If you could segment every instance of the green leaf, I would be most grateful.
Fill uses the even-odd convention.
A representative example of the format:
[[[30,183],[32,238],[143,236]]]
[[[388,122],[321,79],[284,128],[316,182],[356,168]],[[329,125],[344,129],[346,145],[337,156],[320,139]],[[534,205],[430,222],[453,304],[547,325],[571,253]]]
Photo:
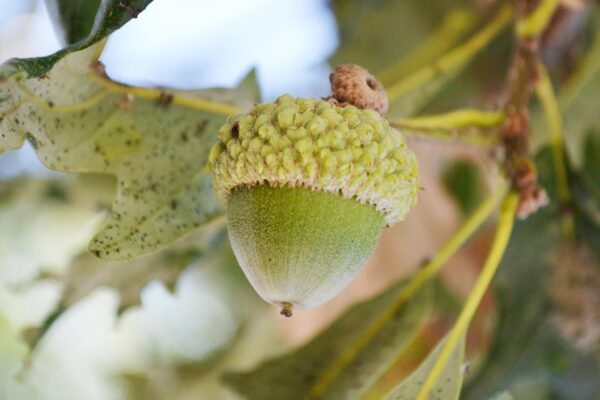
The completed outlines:
[[[379,75],[388,92],[390,103],[388,114],[393,117],[407,116],[416,113],[430,102],[466,68],[478,52],[485,48],[510,21],[510,11],[506,8],[501,8],[496,15],[489,19],[484,16],[474,14],[470,3],[433,0],[417,1],[370,0],[361,2],[343,1],[334,2],[340,28],[340,46],[331,61],[336,64],[353,62],[362,65]],[[463,39],[465,34],[471,31],[475,21],[488,21],[467,39]],[[453,96],[452,107],[456,107],[457,96]],[[458,91],[460,99],[465,88],[461,87]],[[474,81],[471,73],[469,80]],[[468,4],[469,8],[460,7]]]
[[[34,78],[40,77],[52,69],[55,64],[64,57],[73,52],[85,49],[106,37],[143,11],[153,0],[100,0],[100,5],[96,14],[92,31],[80,40],[48,56],[24,59],[12,59],[0,66],[0,82],[10,76],[20,73],[27,77]],[[78,26],[70,27],[67,38],[71,39],[81,35],[88,23],[90,10],[89,5],[68,20],[73,23],[73,18],[84,18],[77,22]],[[97,2],[93,0],[85,0],[85,3]],[[76,3],[83,4],[83,0]],[[73,0],[68,2],[73,5]]]
[[[53,21],[62,34],[63,42],[67,44],[72,44],[87,37],[91,32],[96,15],[101,2],[100,0],[88,0],[84,1],[78,0],[45,0]]]
[[[590,21],[590,43],[585,55],[579,59],[575,70],[566,83],[560,86],[557,94],[562,120],[563,135],[568,156],[576,167],[582,167],[584,156],[587,149],[586,141],[589,136],[600,138],[600,121],[597,116],[600,88],[600,15],[597,9]],[[540,148],[549,142],[548,126],[542,113],[539,112],[533,116],[533,128],[532,133],[535,147]]]
[[[448,2],[441,0],[369,0],[363,1],[341,0],[333,3],[338,24],[340,44],[336,52],[330,60],[333,65],[348,63],[360,64],[374,73],[380,73],[410,53],[415,44],[425,42],[427,37],[441,24],[448,26],[440,51],[447,50],[447,46],[457,42],[472,24],[472,16],[460,18],[456,21],[444,22],[447,15],[466,2]]]
[[[466,332],[463,332],[444,368],[429,393],[427,399],[443,399],[445,400],[458,399],[460,394],[464,373],[463,368],[466,337]],[[441,340],[435,348],[414,372],[389,393],[384,400],[411,400],[417,398],[424,382],[431,373],[447,340],[447,336],[445,339]]]
[[[54,179],[47,181],[23,178],[3,182],[0,186],[0,286],[4,285],[14,287],[25,285],[44,274],[60,274],[65,271],[73,258],[83,250],[101,218],[100,210],[104,205],[104,201],[113,195],[112,186],[114,181],[105,176],[85,179],[74,179],[67,185],[64,179]]]
[[[494,286],[499,303],[494,342],[481,368],[462,392],[465,400],[486,398],[502,390],[511,390],[519,382],[523,383],[522,390],[529,388],[542,396],[572,400],[593,398],[600,390],[599,381],[592,377],[600,375],[600,366],[594,354],[578,351],[561,337],[551,319],[555,311],[549,293],[548,284],[553,268],[563,267],[554,263],[558,251],[564,244],[561,227],[562,214],[556,200],[516,225],[509,245],[494,281]],[[542,184],[551,194],[556,192],[552,153],[549,148],[545,146],[535,159]],[[600,234],[597,227],[579,236],[584,241]],[[577,218],[574,225],[579,229],[585,220]]]
[[[173,292],[181,272],[193,264],[231,266],[238,268],[227,240],[224,225],[221,221],[210,226],[166,249],[151,255],[128,262],[108,262],[83,254],[72,261],[67,273],[53,277],[64,286],[61,298],[56,308],[48,317],[43,325],[29,330],[24,334],[32,350],[65,311],[101,287],[109,287],[117,291],[120,299],[118,313],[120,314],[132,307],[140,305],[140,291],[152,281],[159,281]]]
[[[504,391],[504,392],[499,393],[490,398],[489,400],[516,400],[508,391]]]
[[[44,79],[8,80],[0,85],[0,90],[10,95],[11,99],[0,104],[0,152],[20,147],[25,137],[30,141],[42,162],[51,169],[69,172],[91,172],[112,174],[117,177],[117,192],[108,221],[90,243],[89,250],[101,259],[126,260],[164,247],[222,213],[221,208],[212,191],[211,176],[205,169],[210,150],[227,115],[239,111],[238,105],[249,106],[255,97],[243,90],[216,89],[195,91],[174,91],[129,87],[110,81],[102,72],[101,65],[93,60],[98,48],[92,47],[84,51],[72,53],[56,64]]]
[[[225,375],[226,383],[249,399],[298,399],[313,398],[334,399],[359,398],[382,376],[417,334],[428,316],[432,304],[431,285],[424,287],[411,298],[403,303],[405,283],[397,284],[372,300],[354,306],[327,329],[305,346],[283,357],[266,362],[250,372],[234,373]]]
[[[445,167],[443,171],[442,178],[445,187],[448,192],[454,199],[457,203],[463,215],[469,215],[475,208],[482,201],[485,187],[485,183],[478,167],[472,161],[465,159],[454,161]]]

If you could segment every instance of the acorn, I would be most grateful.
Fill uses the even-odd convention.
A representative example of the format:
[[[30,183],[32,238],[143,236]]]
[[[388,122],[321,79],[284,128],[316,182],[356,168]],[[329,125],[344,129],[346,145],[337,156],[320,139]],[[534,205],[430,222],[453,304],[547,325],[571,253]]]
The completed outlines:
[[[312,308],[329,300],[349,284],[372,254],[383,228],[403,219],[416,201],[418,185],[416,157],[406,145],[404,137],[390,126],[380,113],[384,108],[359,109],[348,100],[299,98],[283,95],[274,102],[256,105],[248,112],[231,117],[218,133],[219,141],[211,151],[209,165],[213,173],[215,191],[225,204],[230,242],[239,264],[253,287],[265,301],[280,306],[282,315],[291,316],[293,310]],[[341,84],[363,79],[354,73]],[[373,90],[365,80],[365,87]]]

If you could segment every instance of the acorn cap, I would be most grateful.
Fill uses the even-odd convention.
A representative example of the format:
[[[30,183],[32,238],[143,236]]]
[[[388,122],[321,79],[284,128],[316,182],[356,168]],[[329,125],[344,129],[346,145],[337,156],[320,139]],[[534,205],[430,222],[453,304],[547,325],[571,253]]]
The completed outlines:
[[[396,131],[374,110],[363,110],[350,105],[340,107],[321,100],[298,98],[284,95],[272,103],[259,104],[246,113],[231,117],[219,132],[219,142],[212,150],[209,161],[214,177],[215,190],[226,205],[230,238],[236,257],[249,280],[260,295],[269,302],[282,306],[282,315],[291,314],[292,309],[313,307],[331,298],[347,285],[365,263],[375,247],[382,228],[403,219],[415,201],[418,186],[416,158],[400,133]]]

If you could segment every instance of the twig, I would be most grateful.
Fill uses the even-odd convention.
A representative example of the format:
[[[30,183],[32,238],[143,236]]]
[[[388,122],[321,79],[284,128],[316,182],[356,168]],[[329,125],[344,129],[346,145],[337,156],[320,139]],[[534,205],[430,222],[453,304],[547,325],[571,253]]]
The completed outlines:
[[[538,79],[538,54],[540,43],[540,35],[543,30],[539,25],[538,17],[534,17],[539,9],[534,7],[536,3],[525,0],[515,0],[515,10],[517,18],[517,25],[524,23],[528,26],[535,20],[535,30],[531,29],[525,30],[524,34],[517,35],[517,48],[508,80],[509,96],[504,108],[506,120],[502,135],[505,152],[504,166],[514,189],[519,192],[520,197],[517,212],[518,217],[522,219],[548,203],[548,198],[544,189],[539,186],[537,172],[533,163],[530,159],[529,126],[529,113],[528,108],[531,95]],[[543,0],[538,7],[548,7],[547,0]],[[538,32],[533,36],[529,36],[530,32]],[[541,20],[548,22],[549,18]]]

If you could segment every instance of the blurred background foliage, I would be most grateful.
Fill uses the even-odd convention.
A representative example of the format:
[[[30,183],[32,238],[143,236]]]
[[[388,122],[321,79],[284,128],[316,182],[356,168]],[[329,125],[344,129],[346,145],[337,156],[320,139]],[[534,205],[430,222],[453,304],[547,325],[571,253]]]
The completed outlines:
[[[126,262],[102,261],[86,253],[87,244],[109,214],[117,180],[106,175],[57,173],[41,166],[30,146],[0,155],[0,400],[98,399],[133,400],[271,398],[304,398],[326,368],[384,311],[393,308],[394,300],[405,288],[404,280],[426,259],[431,257],[483,199],[495,182],[496,168],[489,152],[453,143],[441,145],[425,140],[410,141],[419,158],[423,189],[419,204],[406,221],[386,231],[368,266],[342,295],[322,307],[284,321],[252,291],[237,266],[227,240],[224,218],[218,218],[161,251]],[[518,223],[498,273],[466,337],[467,355],[454,355],[444,376],[452,383],[443,388],[450,391],[465,375],[461,399],[597,399],[600,392],[598,345],[600,324],[600,119],[597,114],[600,73],[597,11],[591,3],[569,8],[566,0],[553,32],[546,32],[543,56],[557,87],[564,124],[578,243],[565,243],[559,232],[563,210],[559,207],[545,121],[536,103],[531,111],[538,171],[553,202],[528,220]],[[284,92],[299,96],[327,96],[329,66],[347,62],[363,64],[390,86],[468,40],[490,20],[497,5],[495,1],[375,0],[221,2],[182,0],[132,1],[132,12],[149,5],[139,16],[112,35],[101,58],[112,78],[129,84],[166,86],[180,88],[236,87],[253,68],[263,99],[269,100]],[[418,367],[451,326],[490,246],[490,227],[486,227],[445,268],[439,280],[397,310],[347,367],[324,387],[321,398],[381,398]],[[98,2],[0,0],[0,59],[51,54],[66,44],[83,47],[128,21],[130,14],[115,15],[91,30]],[[440,112],[466,107],[494,109],[502,96],[513,47],[510,29],[505,29],[468,63],[435,78],[430,89],[391,106],[390,117]],[[410,382],[399,391],[411,393]]]

